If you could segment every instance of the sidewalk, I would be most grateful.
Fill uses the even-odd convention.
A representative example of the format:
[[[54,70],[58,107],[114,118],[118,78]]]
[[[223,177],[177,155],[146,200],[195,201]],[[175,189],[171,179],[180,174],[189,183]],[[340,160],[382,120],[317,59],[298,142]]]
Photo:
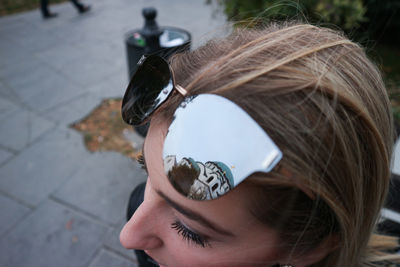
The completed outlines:
[[[142,7],[155,6],[158,11],[158,25],[182,27],[192,33],[194,47],[204,42],[225,25],[223,16],[212,17],[212,7],[204,5],[205,0],[135,0],[83,0],[94,8],[87,14],[79,15],[69,2],[51,6],[52,11],[59,13],[59,17],[44,21],[38,10],[0,18],[0,220],[0,267],[7,267],[68,267],[85,267],[136,266],[136,260],[132,252],[124,249],[119,243],[119,232],[125,221],[125,209],[130,191],[146,177],[140,166],[125,157],[115,152],[91,153],[84,148],[82,135],[67,126],[84,117],[105,98],[122,97],[127,84],[127,66],[124,42],[124,33],[143,26],[141,11]],[[400,144],[398,141],[393,169],[395,173],[400,174]]]
[[[130,191],[139,183],[145,179],[145,175],[139,166],[126,157],[114,152],[90,153],[84,147],[82,135],[67,126],[84,117],[105,98],[122,97],[127,83],[127,66],[124,42],[124,33],[143,26],[141,11],[142,7],[155,6],[158,11],[158,25],[182,27],[192,33],[194,47],[210,38],[210,34],[225,24],[223,16],[213,17],[211,7],[204,4],[204,0],[189,1],[181,0],[166,1],[84,0],[94,8],[87,14],[79,15],[69,2],[51,6],[52,11],[59,13],[59,17],[49,20],[43,20],[38,10],[0,18],[0,241],[0,267],[45,266],[91,266],[136,266],[136,260],[132,252],[123,249],[119,243],[119,232],[124,223],[126,204]]]

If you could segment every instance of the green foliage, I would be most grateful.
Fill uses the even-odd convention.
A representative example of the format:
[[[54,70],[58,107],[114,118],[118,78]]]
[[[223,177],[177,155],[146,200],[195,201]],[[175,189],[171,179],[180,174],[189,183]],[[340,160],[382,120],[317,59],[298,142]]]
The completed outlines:
[[[390,100],[391,100],[393,116],[396,123],[396,125],[400,126],[400,84],[396,84],[396,81],[392,81],[394,80],[387,82],[387,87],[389,95]]]
[[[213,2],[219,5],[230,20],[234,22],[236,26],[254,27],[276,20],[299,20],[328,27],[339,28],[344,31],[354,40],[361,43],[365,46],[369,47],[368,52],[384,72],[385,80],[391,101],[394,117],[400,126],[400,61],[398,60],[400,56],[400,0],[394,0],[276,0],[205,0],[209,3]]]
[[[317,14],[320,14],[323,21],[331,23],[337,25],[344,30],[348,30],[359,27],[360,23],[366,20],[364,16],[366,12],[366,8],[364,6],[362,0],[321,0],[316,6],[313,12]]]
[[[400,0],[364,0],[367,11],[365,15],[368,19],[367,23],[363,23],[359,31],[365,33],[367,38],[383,43],[399,46],[400,44]]]
[[[345,30],[351,30],[357,27],[366,20],[365,17],[366,10],[362,0],[305,0],[301,1],[277,0],[216,0],[219,5],[223,6],[225,13],[230,20],[244,24],[251,27],[253,24],[247,25],[248,21],[254,22],[254,25],[272,20],[293,19],[304,19],[312,23],[316,23],[333,24]]]

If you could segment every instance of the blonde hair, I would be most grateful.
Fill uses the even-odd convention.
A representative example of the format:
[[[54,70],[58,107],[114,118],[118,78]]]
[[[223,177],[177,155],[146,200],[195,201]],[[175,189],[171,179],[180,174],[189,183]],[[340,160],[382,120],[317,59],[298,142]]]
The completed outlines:
[[[279,166],[291,175],[291,179],[282,179],[282,172],[277,171],[267,175],[255,175],[248,181],[261,186],[254,203],[269,203],[269,208],[265,211],[265,204],[261,204],[252,211],[257,218],[278,229],[287,229],[281,235],[296,252],[310,250],[331,234],[338,234],[338,246],[315,266],[370,266],[372,260],[377,260],[377,254],[367,247],[374,229],[388,189],[393,138],[392,117],[388,97],[378,69],[367,57],[363,49],[336,31],[311,25],[286,23],[271,25],[262,30],[237,30],[227,38],[213,41],[194,51],[176,55],[170,60],[177,84],[182,86],[192,95],[210,93],[224,96],[239,105],[253,117],[281,149],[284,156]],[[158,113],[169,119],[183,98],[175,94]],[[313,192],[317,197],[313,199],[303,192]],[[275,201],[264,202],[272,198],[279,198]]]

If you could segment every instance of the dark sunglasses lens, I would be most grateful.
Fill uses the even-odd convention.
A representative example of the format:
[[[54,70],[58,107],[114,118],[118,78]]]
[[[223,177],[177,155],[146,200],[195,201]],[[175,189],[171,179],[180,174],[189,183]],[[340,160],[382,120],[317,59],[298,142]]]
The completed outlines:
[[[170,70],[167,62],[160,57],[156,56],[149,56],[138,68],[130,82],[124,96],[122,106],[122,116],[125,122],[132,125],[140,125],[147,117],[151,115],[160,104],[165,101],[165,97],[159,97],[164,94],[163,90],[170,88],[172,91],[172,80]]]

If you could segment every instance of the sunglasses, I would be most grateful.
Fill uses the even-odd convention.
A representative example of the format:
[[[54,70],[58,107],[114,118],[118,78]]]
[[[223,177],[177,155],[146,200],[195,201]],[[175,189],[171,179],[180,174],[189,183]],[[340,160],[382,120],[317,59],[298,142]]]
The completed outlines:
[[[226,194],[255,172],[269,173],[278,163],[282,157],[282,153],[265,131],[238,105],[224,97],[212,94],[202,94],[185,99],[185,104],[178,107],[174,114],[174,118],[168,130],[164,143],[163,149],[164,169],[169,180],[176,190],[188,198],[196,200],[209,200],[216,199]]]
[[[269,136],[251,116],[235,103],[224,97],[212,94],[201,94],[193,96],[185,97],[180,106],[176,109],[163,145],[163,158],[165,173],[173,187],[180,193],[189,199],[200,200],[210,200],[219,198],[229,192],[252,174],[256,172],[268,173],[278,164],[282,157],[282,153]],[[142,124],[176,91],[185,96],[187,91],[175,83],[173,74],[167,62],[160,57],[152,55],[139,61],[138,68],[126,90],[122,105],[122,115],[125,122],[134,126]]]
[[[162,57],[155,55],[148,56],[142,56],[138,63],[138,67],[129,84],[124,95],[122,103],[122,119],[128,124],[135,126],[144,124],[147,120],[154,112],[161,105],[168,99],[174,90],[174,89],[184,96],[186,95],[186,90],[180,86],[175,84],[173,73],[169,65]]]

